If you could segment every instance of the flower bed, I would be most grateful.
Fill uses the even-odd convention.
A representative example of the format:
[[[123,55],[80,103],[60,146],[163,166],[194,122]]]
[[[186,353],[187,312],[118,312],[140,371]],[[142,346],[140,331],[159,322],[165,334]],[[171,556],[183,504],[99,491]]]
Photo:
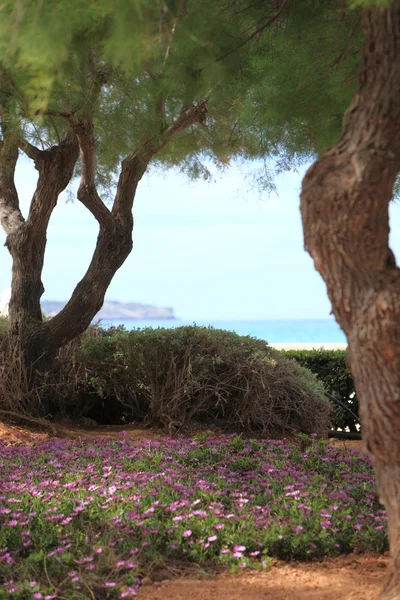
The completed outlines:
[[[78,442],[56,439],[34,446],[0,447],[0,578],[3,582],[0,598],[121,598],[134,596],[149,565],[158,561],[219,562],[231,567],[267,567],[271,558],[304,560],[358,550],[387,550],[386,516],[377,498],[370,461],[355,451],[342,452],[316,440],[303,453],[296,445],[278,441],[245,440],[238,436],[183,438],[133,443],[122,435],[118,440],[83,440]]]

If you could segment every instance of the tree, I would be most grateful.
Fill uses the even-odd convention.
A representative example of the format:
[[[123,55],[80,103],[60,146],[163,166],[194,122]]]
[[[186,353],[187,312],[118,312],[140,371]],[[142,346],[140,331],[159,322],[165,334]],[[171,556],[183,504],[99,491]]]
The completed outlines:
[[[301,207],[306,247],[314,260],[315,267],[325,280],[334,315],[348,337],[350,365],[359,398],[363,437],[374,464],[380,498],[386,508],[389,519],[390,567],[381,600],[398,600],[400,596],[400,273],[389,245],[389,220],[388,207],[393,195],[393,187],[400,168],[400,0],[394,0],[388,8],[367,8],[363,10],[364,40],[357,91],[344,119],[342,133],[338,143],[321,155],[306,174],[302,185]]]
[[[59,348],[85,331],[99,309],[112,278],[132,250],[132,208],[138,184],[150,164],[178,165],[194,175],[207,174],[204,160],[213,160],[221,164],[235,158],[278,157],[281,164],[324,146],[338,130],[340,114],[352,90],[340,85],[353,71],[359,44],[359,19],[346,12],[339,0],[336,8],[324,0],[254,2],[223,0],[139,0],[125,1],[103,0],[43,1],[5,0],[0,8],[0,107],[1,129],[0,167],[0,221],[7,234],[6,245],[13,258],[9,332],[14,346],[20,349],[30,374],[48,369]],[[42,321],[40,299],[43,292],[41,277],[46,245],[46,232],[59,196],[75,176],[81,177],[77,197],[99,223],[99,233],[92,261],[64,309],[50,321]],[[21,151],[32,160],[38,172],[38,181],[27,218],[22,216],[13,176]],[[116,192],[109,206],[101,196],[111,190],[116,177]],[[308,70],[305,78],[301,70],[301,51]],[[335,49],[328,40],[335,36]],[[318,5],[319,10],[306,10]]]

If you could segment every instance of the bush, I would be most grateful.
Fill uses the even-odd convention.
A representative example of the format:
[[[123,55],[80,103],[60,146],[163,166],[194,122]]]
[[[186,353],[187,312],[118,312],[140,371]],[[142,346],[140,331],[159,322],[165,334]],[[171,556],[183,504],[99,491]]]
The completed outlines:
[[[19,406],[32,415],[32,407],[36,406],[38,412],[32,416],[68,417],[74,419],[89,417],[103,424],[122,424],[132,421],[165,426],[175,429],[189,425],[204,423],[227,427],[233,430],[259,431],[269,435],[279,435],[293,431],[326,434],[330,426],[330,403],[323,395],[323,387],[309,370],[270,347],[263,341],[222,330],[195,326],[170,329],[147,329],[127,331],[123,328],[104,329],[92,325],[82,338],[62,349],[51,373],[46,374],[45,384],[38,390],[27,390],[20,367],[17,376],[2,377],[4,383],[0,388],[0,407],[9,409],[9,403],[15,403],[20,389]],[[0,369],[12,375],[18,362],[17,357],[6,360],[4,351]]]
[[[173,329],[147,329],[128,331],[121,329],[102,330],[94,328],[85,336],[75,358],[81,373],[85,373],[85,384],[80,391],[80,406],[85,405],[85,415],[102,422],[138,420],[179,427],[195,422],[219,423],[238,429],[258,430],[272,434],[293,431],[326,434],[330,424],[330,405],[323,395],[323,388],[312,373],[268,346],[264,341],[217,329],[192,326]]]
[[[320,349],[321,350],[303,351],[291,350],[284,353],[286,357],[295,359],[299,364],[313,372],[323,384],[326,391],[330,393],[343,402],[357,417],[359,413],[358,401],[354,386],[354,382],[346,361],[346,351],[342,350],[338,350],[332,351]],[[340,407],[335,405],[332,417],[333,427],[344,429],[348,427],[350,431],[357,431],[356,422],[349,412]]]

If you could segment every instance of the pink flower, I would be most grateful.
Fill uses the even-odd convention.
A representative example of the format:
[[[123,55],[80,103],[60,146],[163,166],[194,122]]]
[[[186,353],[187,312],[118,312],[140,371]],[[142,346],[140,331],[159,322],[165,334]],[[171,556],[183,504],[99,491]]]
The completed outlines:
[[[111,588],[116,587],[116,583],[114,582],[105,582],[103,587],[106,588]]]
[[[217,535],[211,535],[213,536],[209,536],[208,539],[209,542],[213,542],[217,540]]]
[[[121,598],[123,598],[131,596],[135,596],[137,593],[137,589],[133,587],[129,587],[118,596]]]
[[[183,535],[183,537],[187,538],[191,536],[192,534],[192,530],[188,529],[189,530],[185,530],[182,535]]]

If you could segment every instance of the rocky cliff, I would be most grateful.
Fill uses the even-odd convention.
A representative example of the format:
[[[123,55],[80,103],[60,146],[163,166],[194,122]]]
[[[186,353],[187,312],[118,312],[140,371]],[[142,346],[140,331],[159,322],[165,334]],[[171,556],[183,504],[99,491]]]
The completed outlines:
[[[131,302],[105,301],[103,307],[96,315],[96,319],[106,320],[115,319],[175,319],[173,308],[154,306]],[[52,316],[61,311],[66,303],[62,301],[45,301],[41,302],[43,313],[49,316]]]

